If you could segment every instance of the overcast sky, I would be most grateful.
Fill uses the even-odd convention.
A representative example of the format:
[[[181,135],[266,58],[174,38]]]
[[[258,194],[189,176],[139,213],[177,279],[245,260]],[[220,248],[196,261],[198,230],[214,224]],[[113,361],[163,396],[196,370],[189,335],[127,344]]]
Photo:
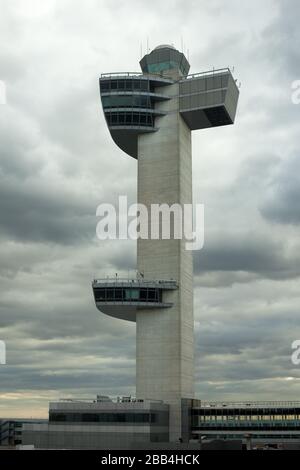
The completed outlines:
[[[161,43],[169,43],[180,49],[182,36],[188,50],[192,73],[230,66],[241,85],[236,125],[193,132],[193,179],[194,201],[205,204],[206,229],[204,250],[194,253],[195,283],[196,393],[198,398],[228,400],[300,399],[300,368],[291,363],[291,342],[300,338],[300,153],[299,127],[300,107],[291,102],[291,83],[300,78],[300,3],[295,0],[254,0],[250,2],[215,0],[128,0],[0,0],[0,79],[6,83],[7,105],[0,105],[0,338],[7,342],[7,366],[0,366],[0,416],[47,416],[48,401],[63,397],[91,397],[97,394],[135,394],[135,325],[99,314],[94,304],[91,287],[91,279],[135,268],[135,241],[100,242],[95,238],[96,207],[100,202],[115,202],[120,194],[127,194],[133,202],[136,197],[137,162],[123,153],[111,140],[100,105],[98,79],[102,72],[138,71],[142,45],[145,53],[148,35],[150,50]]]

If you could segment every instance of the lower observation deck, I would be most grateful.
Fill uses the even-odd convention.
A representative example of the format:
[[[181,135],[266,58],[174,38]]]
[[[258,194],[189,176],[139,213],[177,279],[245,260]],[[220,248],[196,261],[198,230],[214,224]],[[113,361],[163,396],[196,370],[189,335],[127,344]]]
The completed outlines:
[[[132,321],[136,321],[136,311],[140,309],[166,308],[174,306],[172,302],[165,302],[163,299],[163,291],[175,290],[179,287],[177,281],[173,280],[155,280],[133,279],[110,278],[106,279],[95,279],[92,284],[96,306],[103,313],[121,319]]]

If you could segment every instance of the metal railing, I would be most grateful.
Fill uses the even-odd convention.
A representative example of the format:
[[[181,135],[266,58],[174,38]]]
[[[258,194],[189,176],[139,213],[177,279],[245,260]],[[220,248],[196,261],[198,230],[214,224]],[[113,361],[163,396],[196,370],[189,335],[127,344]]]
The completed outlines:
[[[159,403],[163,403],[163,401],[158,399],[143,399],[137,398],[133,396],[98,396],[95,398],[61,398],[60,397],[59,402],[71,403],[82,403],[80,402],[87,403],[139,403],[150,402],[148,401]],[[51,402],[54,403],[56,402]]]
[[[116,89],[118,90],[113,89],[115,90],[101,91],[101,97],[120,96],[131,96],[138,97],[140,96],[154,98],[159,98],[163,100],[167,100],[171,98],[173,96],[166,95],[159,93],[142,90],[132,89],[133,90],[125,89]]]
[[[147,80],[156,80],[168,83],[174,83],[174,79],[170,77],[165,76],[158,74],[144,74],[140,72],[113,72],[109,73],[102,73],[100,77],[100,79],[106,79],[113,78],[117,79],[119,78],[121,79],[125,77],[130,78],[139,78]]]
[[[101,74],[101,78],[107,78],[119,76],[125,76],[129,77],[134,76],[144,76],[143,73],[139,72],[113,72],[109,73],[103,73]]]
[[[268,408],[268,407],[272,408],[289,407],[300,407],[300,401],[250,401],[232,402],[228,401],[224,401],[209,402],[201,401],[201,405],[194,407],[197,408],[227,408],[225,407],[232,408],[257,408],[264,407]]]
[[[184,77],[184,80],[187,79],[200,77],[208,75],[212,75],[212,76],[226,73],[230,73],[231,75],[231,70],[227,67],[228,68],[214,69],[207,71],[191,74],[188,75]]]
[[[177,287],[178,285],[177,281],[172,279],[170,280],[164,280],[160,279],[156,280],[146,280],[143,278],[132,279],[126,278],[115,277],[111,278],[93,279],[93,286],[96,286],[98,284],[122,284],[129,285],[127,284],[134,285],[155,285],[158,287],[162,285],[175,286]]]

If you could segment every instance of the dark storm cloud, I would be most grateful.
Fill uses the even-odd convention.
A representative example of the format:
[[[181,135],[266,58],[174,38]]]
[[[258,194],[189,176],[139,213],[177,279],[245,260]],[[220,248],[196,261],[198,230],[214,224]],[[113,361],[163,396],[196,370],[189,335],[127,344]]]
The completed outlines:
[[[0,188],[0,225],[1,233],[7,235],[12,239],[36,241],[49,241],[57,243],[69,243],[86,240],[91,240],[92,236],[95,230],[95,216],[92,212],[93,207],[89,204],[84,205],[81,199],[72,197],[73,195],[66,192],[40,186],[34,187],[31,183],[17,186],[16,181],[13,186],[12,181],[2,181]]]
[[[227,234],[223,234],[223,237],[207,236],[207,241],[201,251],[195,252],[194,257],[194,266],[195,274],[201,274],[209,272],[242,272],[253,273],[260,277],[272,279],[287,279],[296,277],[300,275],[300,259],[297,248],[289,254],[283,242],[276,242],[271,239],[268,240],[258,236],[253,232],[238,234],[233,232],[230,239]]]
[[[266,196],[266,200],[263,202],[260,210],[263,216],[270,221],[285,224],[299,225],[300,221],[300,160],[299,155],[294,155],[289,158],[282,161],[280,166],[276,174],[270,183]]]
[[[92,365],[91,370],[88,370],[88,365],[82,364],[82,370],[77,366],[71,369],[64,362],[62,372],[60,372],[60,362],[59,359],[53,363],[53,371],[49,370],[45,373],[40,370],[36,371],[35,369],[28,367],[23,367],[22,372],[16,373],[20,369],[20,366],[14,367],[9,367],[6,372],[1,373],[1,383],[5,384],[4,389],[0,384],[0,393],[8,388],[20,390],[33,389],[45,390],[66,389],[72,390],[83,387],[87,384],[89,389],[100,390],[106,391],[108,387],[111,392],[115,386],[115,390],[121,390],[126,387],[131,387],[134,380],[134,366],[130,367],[127,360],[125,367],[123,360],[115,364],[115,366],[111,363],[103,367]]]

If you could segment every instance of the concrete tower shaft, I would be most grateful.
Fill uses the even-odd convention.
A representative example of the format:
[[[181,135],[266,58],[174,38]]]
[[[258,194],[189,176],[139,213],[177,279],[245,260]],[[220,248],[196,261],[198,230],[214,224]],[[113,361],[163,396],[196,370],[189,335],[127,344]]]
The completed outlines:
[[[194,398],[194,354],[193,337],[194,333],[193,306],[193,269],[192,252],[185,249],[185,240],[150,240],[139,239],[137,254],[138,270],[144,273],[144,278],[177,279],[179,289],[165,293],[165,298],[172,303],[172,307],[162,310],[156,309],[150,311],[140,310],[136,314],[137,331],[136,340],[137,370],[136,377],[137,397],[163,400],[170,405],[170,440],[177,440],[181,435],[181,397]],[[158,132],[154,134],[143,134],[138,137],[138,201],[149,208],[148,213],[152,204],[192,204],[191,132],[179,113],[179,85],[176,81],[179,77],[175,70],[169,71],[175,83],[160,89],[160,93],[173,97],[168,100],[158,103],[158,108],[166,114],[157,120]]]

